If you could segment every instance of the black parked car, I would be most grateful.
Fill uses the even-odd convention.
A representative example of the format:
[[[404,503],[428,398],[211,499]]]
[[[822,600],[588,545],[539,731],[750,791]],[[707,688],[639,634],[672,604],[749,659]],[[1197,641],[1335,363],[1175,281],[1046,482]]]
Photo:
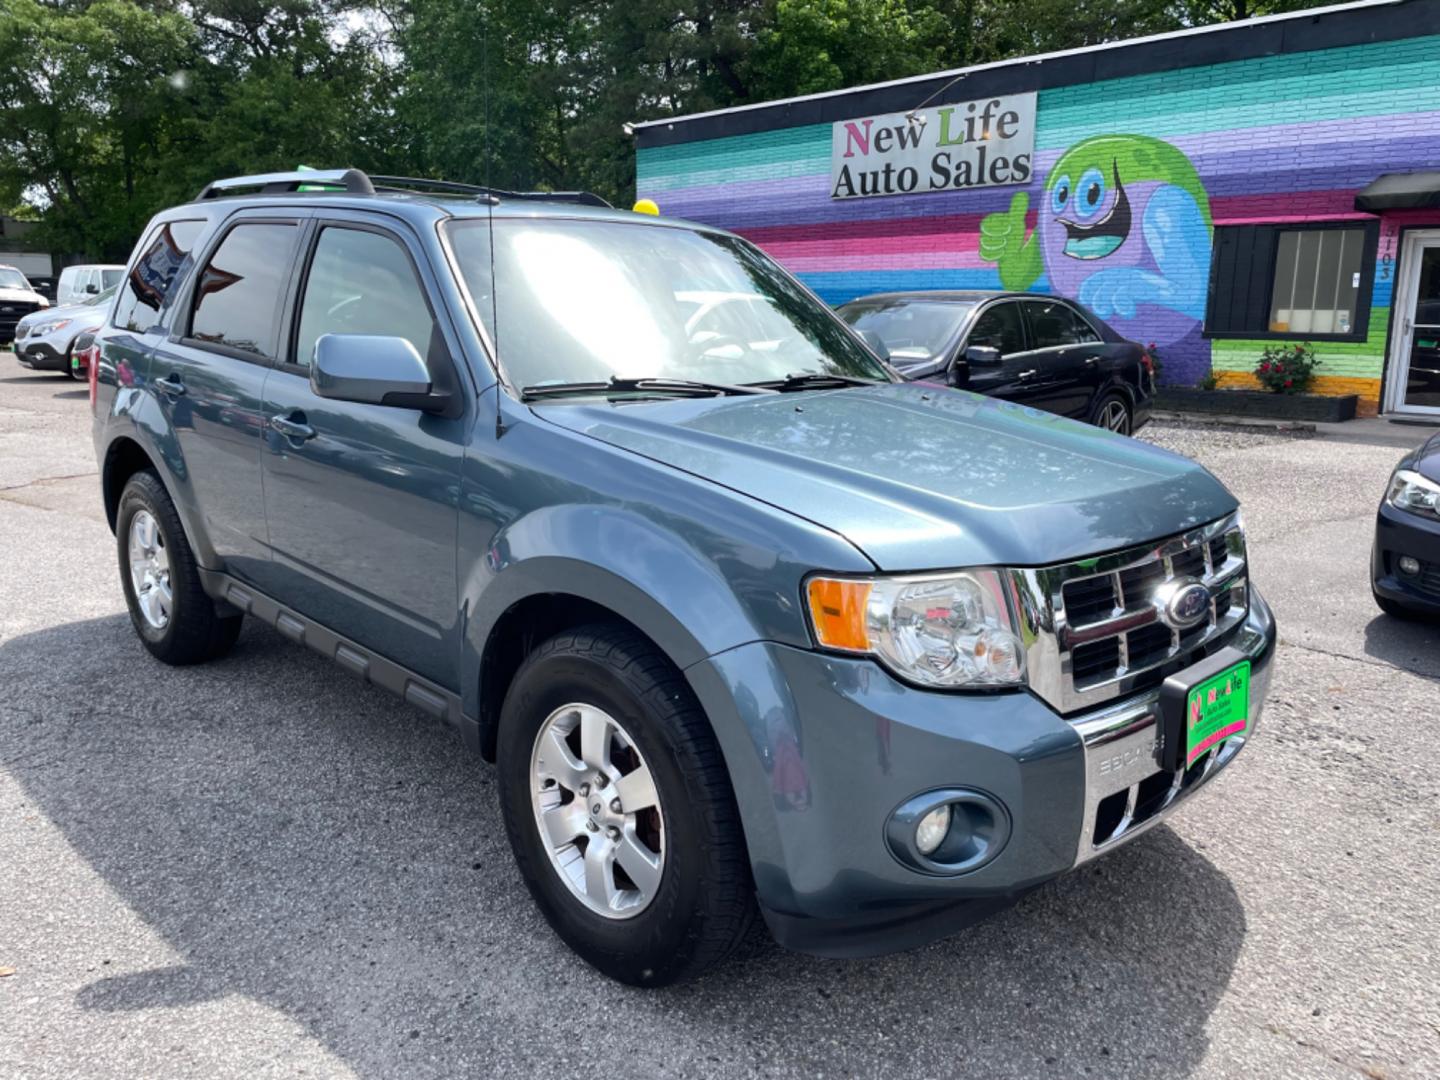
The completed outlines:
[[[892,365],[907,379],[936,381],[1078,419],[1127,435],[1146,423],[1154,387],[1153,361],[1140,344],[1127,340],[1082,306],[1056,296],[976,291],[878,293],[843,304],[837,313],[876,345],[882,343]]]
[[[1378,512],[1375,542],[1372,555],[1372,587],[1377,604],[1386,613],[1402,617],[1425,616],[1440,617],[1440,433],[1401,460],[1392,476]]]

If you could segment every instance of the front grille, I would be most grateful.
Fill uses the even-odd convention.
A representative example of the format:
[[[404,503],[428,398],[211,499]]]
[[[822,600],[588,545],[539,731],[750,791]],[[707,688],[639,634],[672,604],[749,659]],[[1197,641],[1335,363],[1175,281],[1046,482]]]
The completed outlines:
[[[0,301],[0,341],[8,341],[13,339],[17,323],[26,316],[40,309],[40,305],[34,302],[12,301]]]
[[[1232,516],[1156,543],[1070,564],[1015,572],[1016,598],[1027,636],[1027,657],[1031,687],[1060,711],[1068,714],[1161,683],[1170,673],[1219,647],[1244,619],[1248,604],[1244,538],[1237,516]],[[1188,626],[1164,610],[1167,594],[1196,583],[1204,585],[1209,601],[1197,622]]]
[[[1065,610],[1073,622],[1078,624],[1112,616],[1117,610],[1114,580],[1110,576],[1077,580],[1066,584],[1063,588]]]
[[[1424,591],[1440,596],[1440,564],[1421,562],[1421,570],[1417,580],[1420,588]]]

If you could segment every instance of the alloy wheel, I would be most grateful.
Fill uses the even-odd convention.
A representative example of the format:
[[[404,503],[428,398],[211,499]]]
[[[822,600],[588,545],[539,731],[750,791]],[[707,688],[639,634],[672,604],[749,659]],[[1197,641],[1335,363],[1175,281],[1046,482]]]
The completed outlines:
[[[646,909],[657,895],[665,864],[664,824],[654,779],[636,743],[622,725],[604,710],[589,704],[575,703],[556,708],[539,728],[531,757],[530,786],[532,803],[541,841],[555,870],[572,894],[593,912],[611,919],[631,918]]]
[[[1103,406],[1099,419],[1099,426],[1107,430],[1121,434],[1129,434],[1130,427],[1129,410],[1123,402],[1116,399],[1112,399]]]
[[[163,534],[159,529],[157,521],[149,511],[142,509],[135,513],[129,526],[128,551],[131,581],[135,598],[143,618],[154,630],[164,630],[170,621],[173,600],[170,563]]]

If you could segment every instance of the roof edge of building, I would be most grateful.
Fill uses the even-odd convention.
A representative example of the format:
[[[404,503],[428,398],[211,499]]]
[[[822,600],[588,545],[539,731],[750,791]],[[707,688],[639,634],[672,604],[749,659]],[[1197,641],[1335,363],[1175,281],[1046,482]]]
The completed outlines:
[[[633,123],[639,148],[655,147],[913,109],[932,96],[954,101],[980,95],[1009,94],[1241,60],[1372,43],[1440,33],[1440,5],[1427,0],[1357,0],[1347,3],[1289,12],[993,62],[854,87]]]

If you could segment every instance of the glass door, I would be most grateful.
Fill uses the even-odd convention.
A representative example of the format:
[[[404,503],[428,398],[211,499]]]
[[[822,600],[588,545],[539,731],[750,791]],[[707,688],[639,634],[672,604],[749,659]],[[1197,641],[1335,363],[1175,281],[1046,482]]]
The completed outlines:
[[[1397,412],[1440,415],[1440,231],[1416,231],[1406,237],[1392,316],[1397,320],[1392,340],[1394,349],[1390,386],[1387,394],[1390,409]]]

